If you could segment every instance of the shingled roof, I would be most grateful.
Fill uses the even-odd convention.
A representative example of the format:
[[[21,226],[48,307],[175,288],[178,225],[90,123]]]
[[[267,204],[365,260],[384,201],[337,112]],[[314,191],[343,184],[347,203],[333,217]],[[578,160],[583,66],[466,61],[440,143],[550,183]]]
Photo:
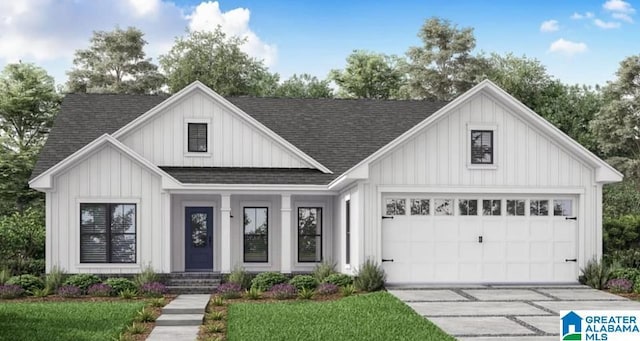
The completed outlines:
[[[302,99],[280,98],[228,97],[229,101],[316,160],[332,170],[332,175],[313,170],[225,168],[192,168],[159,166],[183,183],[306,184],[326,184],[445,105],[448,102],[353,99]],[[35,177],[103,134],[111,134],[166,99],[167,96],[99,94],[69,94],[65,98],[47,141],[40,154],[32,174]]]

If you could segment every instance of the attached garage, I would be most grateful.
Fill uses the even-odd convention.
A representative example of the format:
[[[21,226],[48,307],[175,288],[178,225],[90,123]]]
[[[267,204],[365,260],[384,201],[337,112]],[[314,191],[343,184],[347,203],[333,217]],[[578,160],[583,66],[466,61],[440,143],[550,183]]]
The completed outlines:
[[[386,193],[382,196],[382,263],[390,283],[562,283],[575,282],[579,271],[576,260],[578,255],[578,196],[564,195],[476,195],[472,194]]]

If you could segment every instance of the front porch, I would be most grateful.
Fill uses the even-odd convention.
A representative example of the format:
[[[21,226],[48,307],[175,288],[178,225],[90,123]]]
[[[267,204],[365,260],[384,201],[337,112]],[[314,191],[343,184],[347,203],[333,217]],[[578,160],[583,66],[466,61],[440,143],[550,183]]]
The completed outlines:
[[[260,193],[199,193],[170,193],[163,213],[170,224],[170,234],[165,242],[166,255],[171,273],[205,272],[227,274],[236,266],[241,266],[250,272],[275,271],[285,273],[312,271],[317,263],[326,259],[336,260],[334,253],[334,229],[336,217],[334,215],[334,196],[330,194]]]

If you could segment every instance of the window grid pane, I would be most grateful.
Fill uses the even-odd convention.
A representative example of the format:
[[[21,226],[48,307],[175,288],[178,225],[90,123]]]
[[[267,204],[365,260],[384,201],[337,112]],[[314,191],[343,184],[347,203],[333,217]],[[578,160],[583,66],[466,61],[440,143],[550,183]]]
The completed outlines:
[[[188,152],[207,152],[207,123],[188,123]]]
[[[554,202],[554,216],[572,216],[573,214],[572,209],[573,209],[572,205],[573,203],[571,199],[556,199],[552,202]]]
[[[136,263],[136,204],[104,203],[80,203],[80,263]]]
[[[453,205],[453,199],[434,199],[434,215],[443,216],[449,216],[453,215],[454,208]]]
[[[500,216],[501,214],[501,200],[494,200],[490,199],[492,200],[483,200],[483,215],[486,216]]]
[[[243,234],[244,262],[259,262],[263,263],[268,262],[268,207],[243,207]]]
[[[531,200],[530,203],[530,215],[533,216],[548,216],[548,200]]]
[[[510,216],[524,216],[525,214],[525,200],[507,200],[507,215]]]
[[[471,130],[471,164],[493,164],[493,131],[489,130]]]
[[[298,262],[322,262],[322,208],[318,207],[298,207]]]
[[[472,199],[460,199],[459,201],[459,205],[460,215],[465,216],[473,216],[477,215],[477,210],[478,200]]]
[[[430,205],[430,200],[428,199],[411,199],[411,215],[429,215]]]
[[[405,215],[406,213],[406,200],[404,199],[387,199],[386,202],[386,215]]]

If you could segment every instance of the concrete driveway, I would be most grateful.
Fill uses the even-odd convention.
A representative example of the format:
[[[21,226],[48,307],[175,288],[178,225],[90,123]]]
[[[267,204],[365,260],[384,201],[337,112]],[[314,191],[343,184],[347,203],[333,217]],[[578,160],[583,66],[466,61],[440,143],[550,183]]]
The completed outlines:
[[[640,303],[584,286],[575,285],[573,286],[538,286],[534,287],[512,286],[483,286],[433,287],[416,289],[398,288],[389,288],[389,292],[407,304],[417,312],[437,325],[446,332],[462,341],[499,341],[514,340],[515,336],[520,341],[553,341],[558,340],[560,326],[559,317],[559,310],[597,309],[626,310],[640,310]]]

